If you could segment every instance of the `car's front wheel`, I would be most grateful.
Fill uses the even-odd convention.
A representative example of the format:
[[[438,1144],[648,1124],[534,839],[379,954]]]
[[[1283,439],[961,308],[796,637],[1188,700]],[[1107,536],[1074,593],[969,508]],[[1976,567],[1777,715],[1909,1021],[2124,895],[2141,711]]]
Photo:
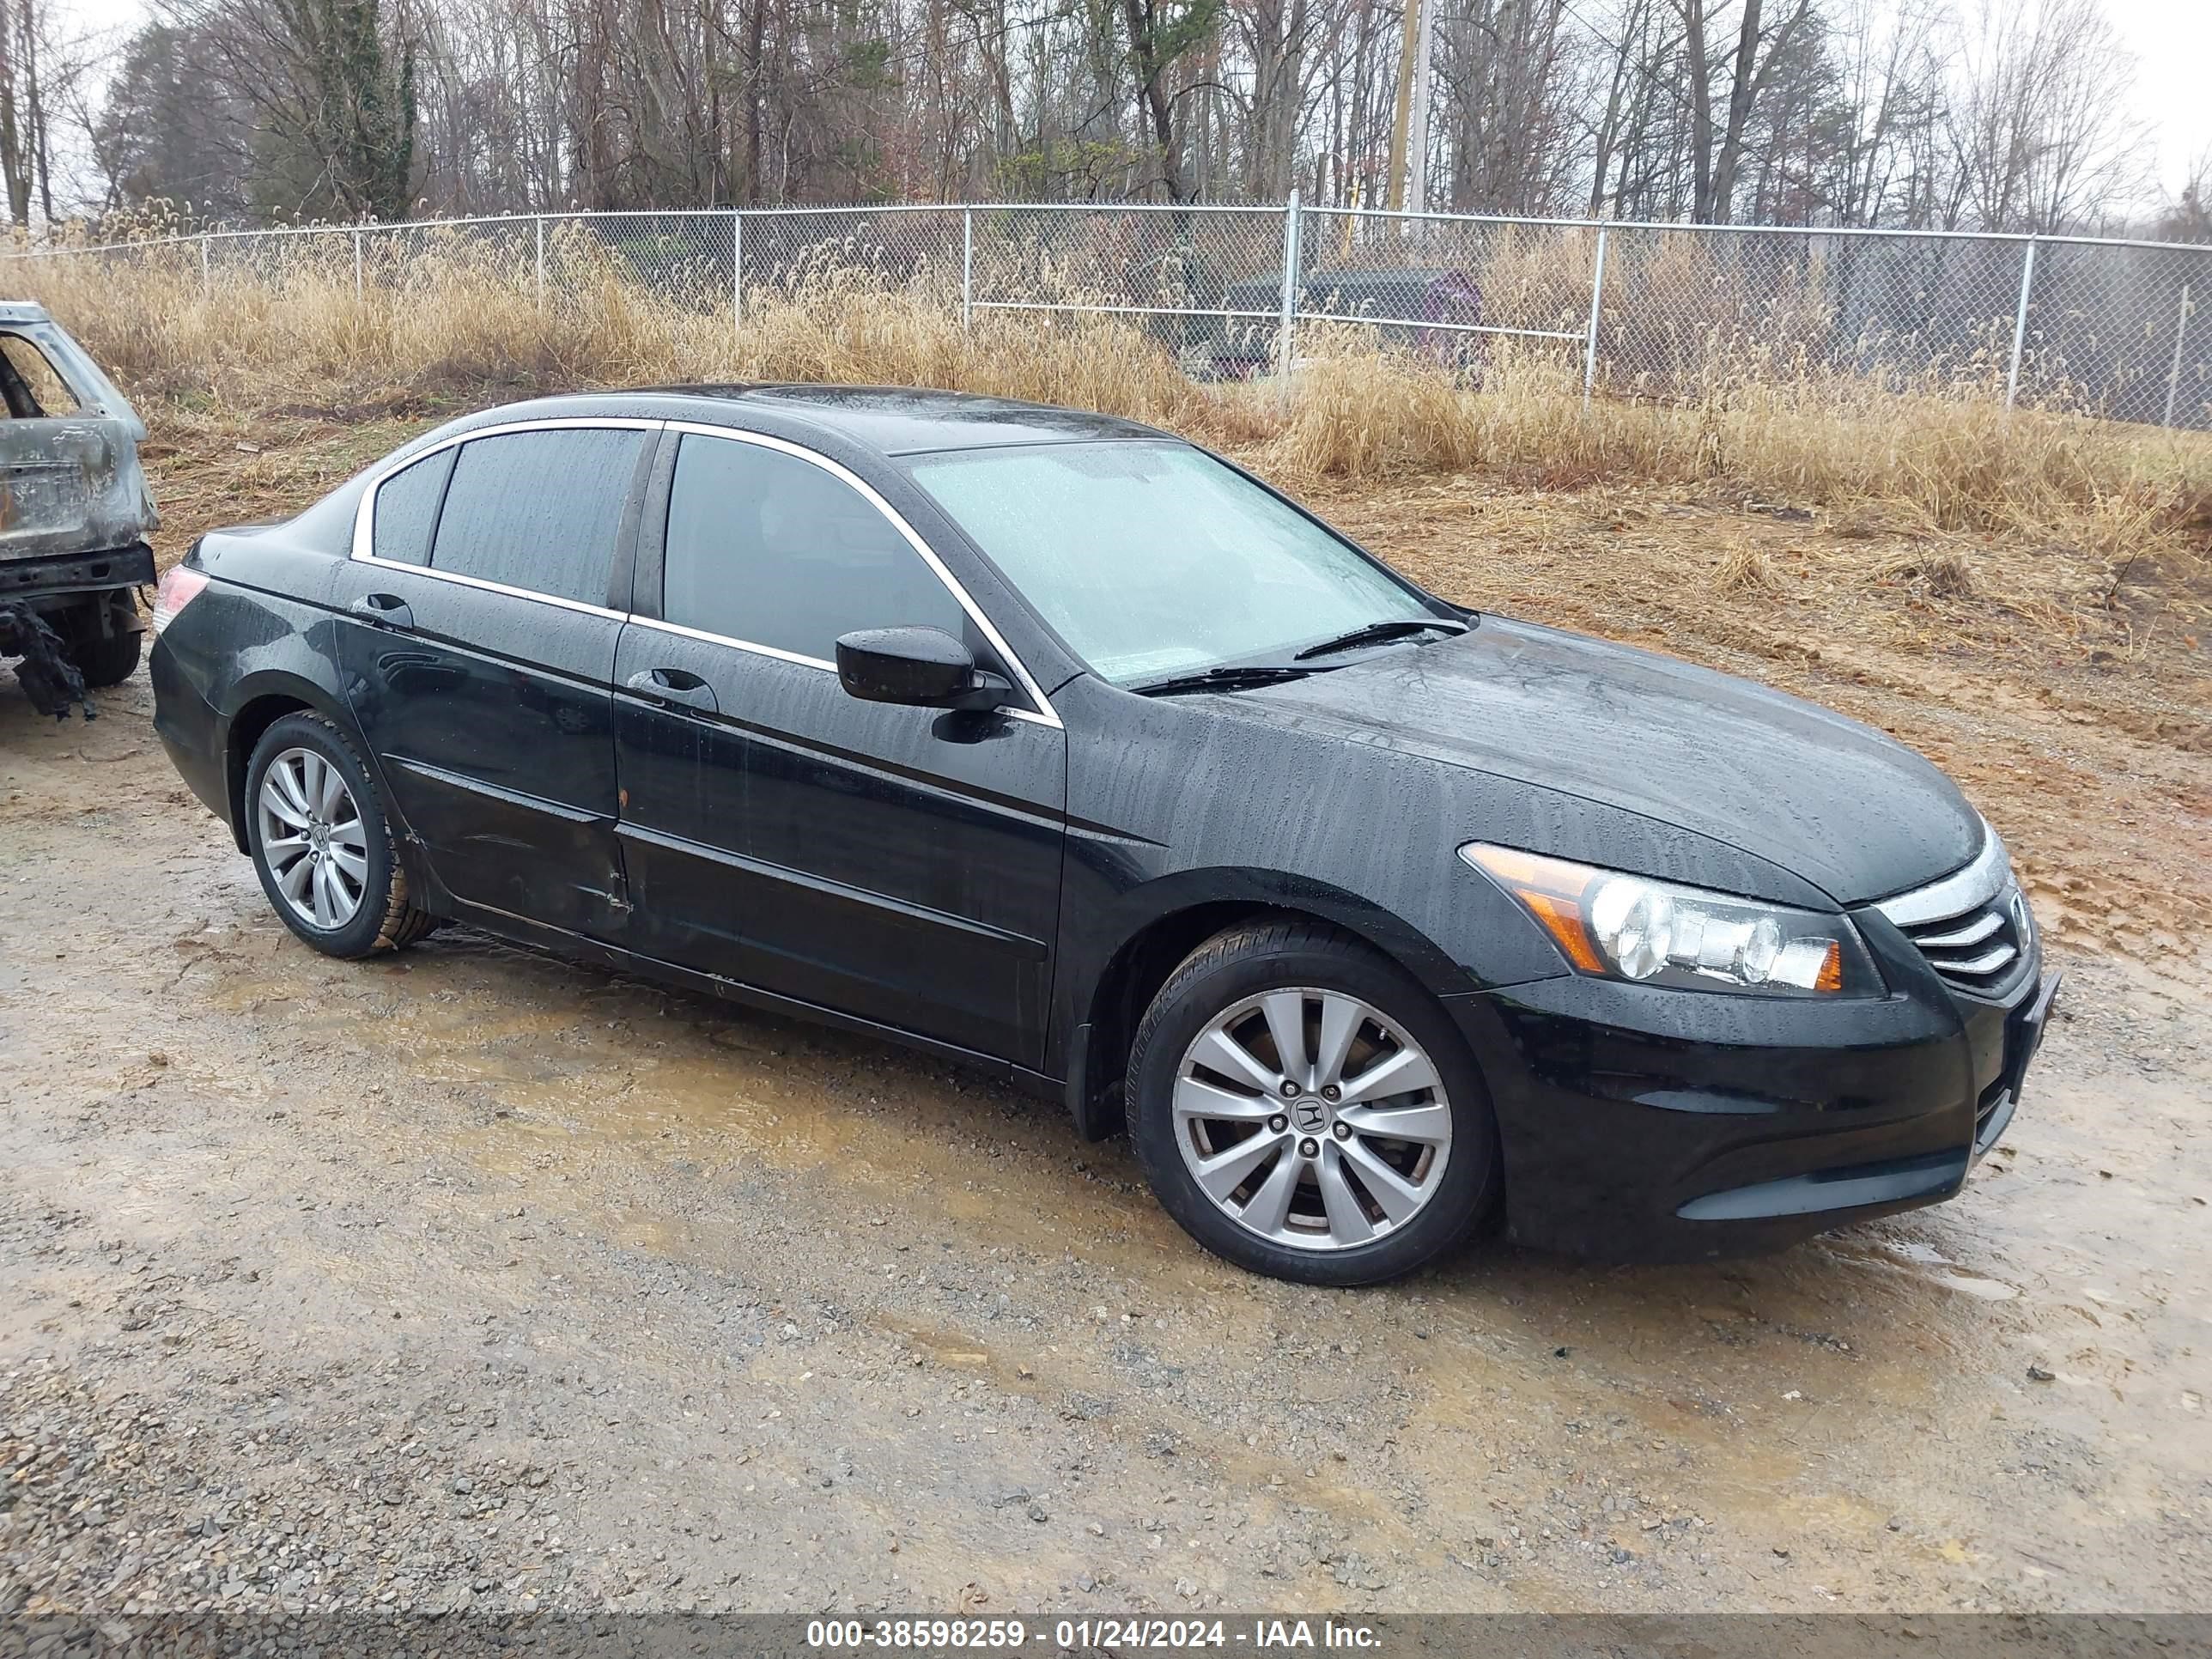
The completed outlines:
[[[298,937],[325,954],[350,959],[409,944],[433,929],[434,919],[409,903],[405,874],[377,790],[354,745],[336,725],[318,714],[301,711],[274,720],[257,743],[248,768],[245,795],[249,843],[262,888],[280,917]]]
[[[1127,1085],[1134,1147],[1157,1196],[1179,1223],[1207,1248],[1253,1271],[1304,1282],[1341,1286],[1374,1282],[1408,1273],[1467,1239],[1494,1203],[1498,1182],[1496,1129],[1482,1079],[1465,1042],[1435,1000],[1394,963],[1355,939],[1321,925],[1284,920],[1235,929],[1203,945],[1170,976],[1145,1015],[1132,1050]]]

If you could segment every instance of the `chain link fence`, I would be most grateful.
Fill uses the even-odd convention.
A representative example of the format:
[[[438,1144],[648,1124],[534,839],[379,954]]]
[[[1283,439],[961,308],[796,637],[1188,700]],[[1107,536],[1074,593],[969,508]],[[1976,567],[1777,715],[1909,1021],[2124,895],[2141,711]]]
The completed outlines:
[[[2068,238],[1593,222],[1308,208],[996,204],[569,214],[201,234],[108,246],[23,249],[9,258],[89,258],[197,272],[210,286],[240,279],[277,286],[302,276],[435,301],[422,273],[463,269],[556,310],[566,298],[611,282],[743,329],[749,299],[836,280],[917,294],[961,315],[1098,312],[1128,317],[1200,380],[1274,375],[1330,333],[1380,349],[1415,352],[1480,385],[1485,377],[1535,363],[1579,377],[1583,396],[1694,402],[1745,382],[1815,379],[1867,391],[1978,396],[2152,425],[2212,430],[2212,247]]]

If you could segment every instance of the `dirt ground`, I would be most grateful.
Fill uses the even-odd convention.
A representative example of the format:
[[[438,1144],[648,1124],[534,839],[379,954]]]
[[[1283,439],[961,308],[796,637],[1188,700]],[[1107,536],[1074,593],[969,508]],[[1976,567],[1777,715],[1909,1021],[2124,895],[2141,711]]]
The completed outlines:
[[[2124,582],[2079,552],[1937,540],[1871,519],[1473,477],[1322,500],[1334,517],[1453,597],[1646,643],[1785,686],[1894,730],[1948,767],[2012,842],[2069,982],[2018,1119],[1959,1201],[1742,1264],[1600,1269],[1487,1244],[1401,1285],[1334,1293],[1252,1279],[1200,1253],[1152,1203],[1124,1147],[1080,1144],[1060,1112],[932,1061],[447,932],[398,957],[341,965],[297,945],[159,750],[143,674],[87,725],[56,726],[0,697],[0,1609],[215,1607],[927,1609],[2203,1609],[2212,1605],[2212,738],[2201,609],[2185,586]],[[310,495],[407,428],[306,421],[280,433],[163,432],[154,451],[172,558],[201,523]]]

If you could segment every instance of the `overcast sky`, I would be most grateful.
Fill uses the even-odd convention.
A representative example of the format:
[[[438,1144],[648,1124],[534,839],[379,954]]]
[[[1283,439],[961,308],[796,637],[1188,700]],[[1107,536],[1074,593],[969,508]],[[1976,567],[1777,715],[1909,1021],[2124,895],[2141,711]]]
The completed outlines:
[[[2142,118],[2150,124],[2156,138],[2159,175],[2169,190],[2178,190],[2191,161],[2212,149],[2212,85],[2208,85],[2208,71],[2212,71],[2212,6],[2204,0],[2104,0],[2108,14],[2125,35],[2138,60],[2134,102]]]
[[[2193,160],[2212,150],[2212,0],[2103,0],[2105,8],[2137,58],[2136,79],[2130,101],[2152,133],[2157,177],[2167,191],[2178,191]],[[145,0],[58,0],[60,11],[99,28],[125,29],[144,14]]]

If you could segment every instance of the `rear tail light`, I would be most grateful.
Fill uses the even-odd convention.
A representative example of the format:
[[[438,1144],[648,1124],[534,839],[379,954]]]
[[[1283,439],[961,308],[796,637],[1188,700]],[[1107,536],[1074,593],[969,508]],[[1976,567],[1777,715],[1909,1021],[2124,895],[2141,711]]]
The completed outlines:
[[[159,636],[185,605],[205,588],[210,580],[204,572],[178,564],[163,574],[159,581],[151,615],[151,632]]]

